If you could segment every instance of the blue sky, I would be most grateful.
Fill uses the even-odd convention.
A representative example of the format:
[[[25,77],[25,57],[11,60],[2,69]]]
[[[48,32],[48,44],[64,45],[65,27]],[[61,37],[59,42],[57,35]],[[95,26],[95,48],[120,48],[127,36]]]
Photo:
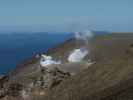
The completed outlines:
[[[88,28],[94,30],[101,30],[116,31],[133,32],[133,0],[0,0],[0,31],[74,31],[83,30]]]

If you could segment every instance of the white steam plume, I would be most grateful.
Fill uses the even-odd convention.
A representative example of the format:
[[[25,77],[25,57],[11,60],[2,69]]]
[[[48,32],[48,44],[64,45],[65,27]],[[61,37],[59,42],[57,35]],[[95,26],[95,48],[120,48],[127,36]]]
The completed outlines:
[[[79,32],[75,32],[75,37],[77,41],[83,41],[85,45],[88,45],[89,44],[89,40],[94,36],[93,32],[92,32],[88,30],[87,31]],[[78,44],[77,43],[77,45],[78,45]]]

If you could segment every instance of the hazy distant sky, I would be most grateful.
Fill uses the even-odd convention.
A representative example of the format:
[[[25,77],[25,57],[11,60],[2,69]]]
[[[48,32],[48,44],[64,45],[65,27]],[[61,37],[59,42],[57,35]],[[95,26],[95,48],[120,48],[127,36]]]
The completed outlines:
[[[69,31],[82,30],[88,28],[94,30],[99,30],[120,31],[133,31],[133,0],[0,0],[0,31],[15,31],[13,30],[22,31]]]

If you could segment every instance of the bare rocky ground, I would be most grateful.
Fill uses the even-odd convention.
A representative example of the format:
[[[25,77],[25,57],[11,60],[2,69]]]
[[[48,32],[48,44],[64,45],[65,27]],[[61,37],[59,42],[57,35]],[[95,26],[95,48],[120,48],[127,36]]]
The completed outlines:
[[[0,96],[1,100],[133,100],[133,35],[128,33],[129,34],[115,34],[100,36],[96,37],[90,41],[90,45],[88,47],[91,52],[90,58],[97,62],[95,64],[88,67],[87,62],[88,56],[85,61],[78,63],[68,63],[66,59],[70,52],[75,48],[80,46],[75,45],[75,40],[70,40],[59,46],[48,51],[47,54],[52,55],[56,59],[61,59],[64,63],[60,65],[53,65],[50,67],[54,66],[60,68],[50,72],[45,71],[40,69],[39,62],[39,58],[29,59],[24,63],[19,65],[15,70],[5,77],[0,78],[0,90],[1,94]],[[71,75],[71,73],[76,73],[76,75]]]

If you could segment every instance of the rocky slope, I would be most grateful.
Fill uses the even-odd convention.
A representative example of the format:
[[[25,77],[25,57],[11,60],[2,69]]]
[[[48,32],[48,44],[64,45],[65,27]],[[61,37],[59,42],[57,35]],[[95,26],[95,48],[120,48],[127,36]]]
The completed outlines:
[[[37,100],[132,100],[133,98],[133,66],[132,68],[133,62],[133,34],[113,34],[109,35],[99,36],[91,40],[88,48],[91,52],[91,55],[85,59],[85,61],[78,63],[68,63],[67,58],[70,52],[75,48],[81,45],[75,45],[76,43],[74,39],[67,41],[63,44],[55,48],[49,50],[46,54],[52,55],[56,59],[61,59],[64,63],[60,65],[52,65],[51,67],[55,66],[56,69],[49,71],[44,70],[40,69],[39,60],[41,58],[36,58],[28,60],[24,63],[20,65],[12,72],[8,75],[4,77],[0,78],[0,83],[1,87],[0,92],[0,100]],[[87,64],[87,59],[89,58],[96,61],[96,64],[89,66]],[[77,75],[71,75],[71,73],[75,73]]]

